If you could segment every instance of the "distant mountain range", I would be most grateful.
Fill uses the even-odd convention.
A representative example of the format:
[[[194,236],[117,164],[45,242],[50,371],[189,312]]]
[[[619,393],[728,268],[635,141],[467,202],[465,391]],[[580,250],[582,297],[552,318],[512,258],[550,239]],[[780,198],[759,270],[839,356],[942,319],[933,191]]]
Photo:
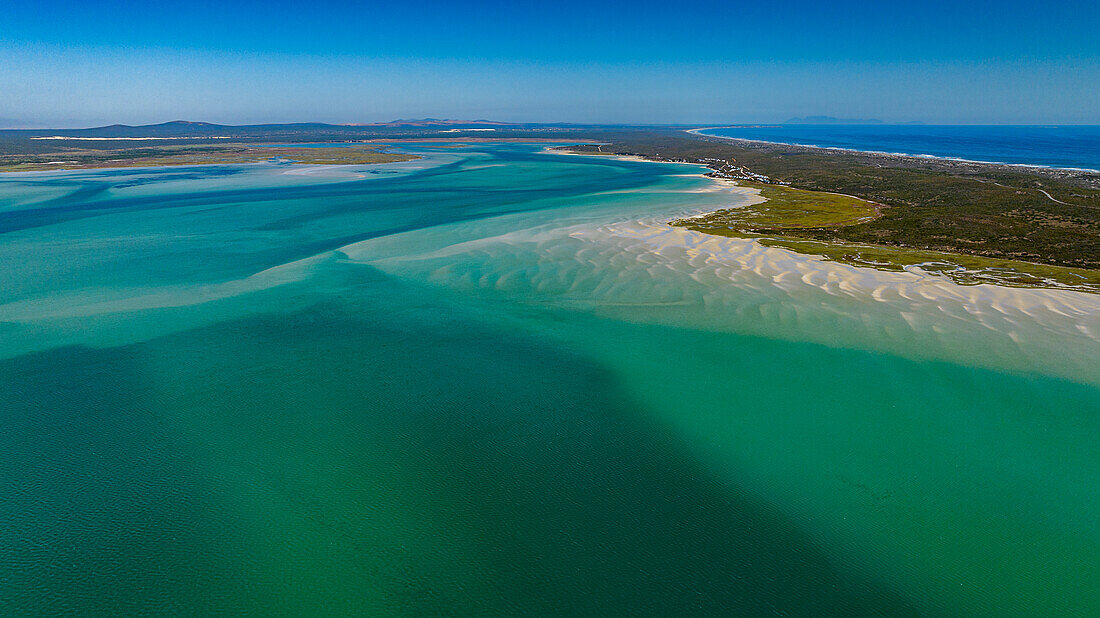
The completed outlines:
[[[60,136],[78,138],[166,138],[252,137],[266,135],[313,133],[328,135],[341,135],[354,136],[369,132],[373,129],[399,130],[403,128],[418,129],[433,127],[492,128],[506,126],[519,126],[497,121],[437,119],[401,119],[388,122],[353,124],[301,123],[242,125],[228,125],[180,120],[156,124],[135,126],[120,124],[81,129],[15,129],[3,131],[8,134],[20,134],[26,136]]]
[[[786,120],[783,124],[882,124],[882,121],[877,119],[864,119],[838,118],[830,116],[808,116],[804,117],[797,117]]]
[[[463,120],[445,119],[425,118],[423,119],[400,119],[382,123],[349,123],[340,126],[389,126],[393,127],[400,126],[422,127],[429,126],[453,126],[457,125],[473,127],[492,126],[512,126],[516,123],[509,123],[496,121],[482,120]]]

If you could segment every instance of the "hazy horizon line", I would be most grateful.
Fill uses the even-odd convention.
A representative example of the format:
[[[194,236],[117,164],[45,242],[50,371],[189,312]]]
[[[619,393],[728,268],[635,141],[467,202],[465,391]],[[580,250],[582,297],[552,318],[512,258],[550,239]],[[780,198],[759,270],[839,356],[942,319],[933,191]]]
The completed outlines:
[[[352,127],[357,126],[365,127],[390,125],[398,123],[434,122],[467,123],[471,124],[488,123],[512,126],[536,125],[541,126],[633,126],[707,128],[721,128],[748,125],[830,125],[844,126],[1019,126],[1023,127],[1052,126],[1100,126],[1100,122],[944,122],[913,120],[852,119],[847,123],[842,117],[830,122],[790,122],[794,119],[775,120],[706,121],[692,122],[617,122],[513,120],[497,120],[490,118],[467,119],[441,116],[418,118],[401,118],[385,120],[330,121],[322,120],[262,120],[241,122],[197,120],[175,118],[168,120],[148,122],[125,121],[92,123],[62,122],[56,124],[40,123],[15,119],[0,119],[0,131],[85,130],[118,126],[137,128],[179,123],[200,124],[231,127],[294,125],[309,124]]]

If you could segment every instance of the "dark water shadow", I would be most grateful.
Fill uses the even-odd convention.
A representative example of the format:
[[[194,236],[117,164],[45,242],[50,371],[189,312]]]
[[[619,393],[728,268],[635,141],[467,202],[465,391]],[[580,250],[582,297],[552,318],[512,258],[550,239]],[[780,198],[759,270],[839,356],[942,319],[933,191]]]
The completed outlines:
[[[64,348],[0,362],[0,402],[4,404],[0,483],[6,488],[1,525],[5,568],[25,574],[3,586],[0,602],[18,608],[49,606],[85,612],[132,611],[140,598],[149,610],[234,611],[278,608],[258,596],[273,572],[302,563],[324,583],[290,577],[284,591],[318,612],[343,613],[381,609],[357,606],[356,589],[384,590],[384,610],[409,614],[792,614],[799,615],[910,614],[914,611],[889,589],[837,570],[804,533],[765,503],[711,477],[682,442],[645,420],[650,415],[593,362],[525,335],[475,326],[462,311],[377,277],[337,300],[294,314],[244,319],[115,349]],[[251,556],[235,521],[281,521],[269,542],[277,549],[302,534],[318,540],[326,560],[311,563],[296,549]],[[282,500],[274,511],[246,507],[229,487],[266,485]],[[422,541],[408,552],[386,545],[377,528],[381,521],[400,521],[401,535]],[[203,589],[218,578],[239,588],[240,596],[227,598],[223,586]]]
[[[142,349],[135,347],[104,349],[68,347],[0,361],[0,540],[0,614],[11,616],[74,614],[131,615],[154,611],[171,613],[213,609],[255,599],[234,566],[221,556],[244,551],[244,547],[224,531],[225,520],[208,515],[223,509],[205,489],[207,480],[193,464],[193,453],[179,447],[173,421],[146,392]]]

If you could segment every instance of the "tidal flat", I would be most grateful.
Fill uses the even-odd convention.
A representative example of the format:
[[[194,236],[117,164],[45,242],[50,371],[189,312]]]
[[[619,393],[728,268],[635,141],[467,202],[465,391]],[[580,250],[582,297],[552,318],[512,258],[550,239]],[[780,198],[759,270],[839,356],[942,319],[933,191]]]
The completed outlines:
[[[348,165],[386,163],[408,160],[416,157],[388,152],[383,146],[349,143],[342,144],[288,145],[247,144],[164,146],[128,148],[112,150],[92,150],[75,147],[43,154],[14,154],[0,155],[0,172],[55,171],[83,169],[215,165],[254,163],[265,161],[320,165]]]
[[[669,225],[674,220],[759,202],[753,190],[702,177],[705,167],[544,153],[543,144],[401,145],[410,160],[374,165],[313,166],[266,163],[6,174],[0,177],[0,405],[0,564],[0,605],[6,612],[434,614],[446,613],[823,614],[1092,614],[1100,612],[1100,496],[1094,480],[1100,475],[1100,296],[1069,290],[957,284],[948,278],[870,269]]]
[[[915,268],[925,273],[942,275],[961,285],[988,284],[1017,287],[1061,288],[1100,294],[1100,271],[991,257],[835,240],[821,240],[799,236],[800,232],[856,225],[880,218],[884,206],[851,196],[736,180],[735,185],[753,188],[761,198],[759,202],[675,220],[671,224],[704,233],[741,238],[757,238],[762,245],[782,248],[848,264],[884,270],[900,271]]]

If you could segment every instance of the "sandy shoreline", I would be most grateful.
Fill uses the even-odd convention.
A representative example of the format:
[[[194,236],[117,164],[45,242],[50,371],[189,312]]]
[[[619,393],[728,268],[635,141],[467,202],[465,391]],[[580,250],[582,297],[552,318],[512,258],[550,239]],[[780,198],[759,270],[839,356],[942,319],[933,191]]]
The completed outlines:
[[[1022,372],[1048,365],[1054,374],[1089,383],[1100,383],[1094,360],[1100,337],[1100,296],[1067,290],[1013,288],[986,284],[963,286],[915,267],[897,273],[858,267],[764,245],[757,240],[715,236],[668,225],[669,220],[714,210],[720,200],[726,209],[760,201],[759,191],[706,176],[702,164],[681,163],[696,166],[691,174],[701,182],[656,189],[656,193],[711,193],[711,197],[614,201],[614,208],[592,211],[584,199],[567,209],[517,213],[418,229],[360,241],[229,281],[210,284],[68,291],[64,294],[21,299],[0,305],[0,319],[26,335],[20,349],[32,349],[40,343],[35,329],[56,327],[65,341],[83,342],[80,326],[94,318],[99,324],[125,324],[135,312],[173,311],[199,304],[222,302],[341,271],[350,264],[366,264],[387,274],[460,291],[480,291],[581,310],[621,319],[911,354],[918,339],[922,357],[982,365],[985,348],[975,348],[974,341],[1005,351],[997,356],[1015,360],[999,368]],[[145,338],[145,331],[119,328],[118,337]],[[248,314],[250,304],[226,306],[226,314]]]
[[[435,239],[410,252],[407,247],[440,231],[416,231],[397,237],[367,240],[339,250],[351,262],[364,263],[388,273],[460,291],[485,293],[589,311],[605,317],[881,351],[929,360],[942,360],[1023,373],[1042,366],[1067,379],[1100,384],[1092,358],[1100,339],[1100,296],[1071,290],[959,284],[915,266],[898,272],[855,266],[761,244],[757,239],[716,236],[666,224],[669,219],[693,215],[682,201],[674,210],[646,206],[644,211],[608,213],[600,221],[566,213],[558,220],[526,223],[527,214],[456,224],[457,242]],[[731,207],[745,206],[760,199],[755,190],[714,182],[731,191]],[[989,363],[984,355],[995,346],[1008,361]]]
[[[593,156],[614,157],[630,161],[657,163],[671,163],[701,166],[712,171],[702,175],[728,188],[731,184],[738,188],[740,179],[714,174],[718,168],[708,163],[684,161],[672,161],[647,158],[643,156],[600,152],[573,152],[565,150],[546,148],[544,152],[556,154],[568,154],[580,156]],[[1094,290],[1089,286],[1082,287],[1057,281],[1048,277],[1045,284],[1030,286],[1007,285],[1002,287],[1017,287],[1029,289],[1055,289],[1090,294],[1095,294]],[[743,142],[748,146],[775,147],[776,143],[701,135],[701,136],[738,143]],[[704,217],[721,209],[702,211],[677,218],[684,219]],[[1018,264],[1028,264],[1040,268],[1046,268],[1050,265],[1037,262],[1013,259]],[[806,253],[801,255],[825,261],[832,261],[820,254]],[[961,259],[971,257],[966,254],[938,251],[946,256],[957,256]],[[857,196],[842,193],[822,191],[824,193],[857,199],[864,199]],[[813,147],[792,146],[791,148],[804,148],[808,151],[817,152],[830,150]],[[931,161],[918,157],[905,157],[901,155],[883,155],[887,157],[915,159],[919,161]],[[1069,171],[1052,168],[1034,168],[1043,172]],[[936,273],[928,272],[923,276],[951,278]],[[915,263],[905,267],[906,272],[915,268],[919,269],[920,264]],[[1052,201],[1064,204],[1043,190],[1044,195]],[[846,154],[856,154],[873,155],[861,151],[845,151]],[[874,204],[877,216],[881,216],[881,204]],[[860,265],[854,267],[878,270],[870,266]],[[696,129],[687,131],[691,133],[706,129]],[[1085,177],[1094,176],[1100,183],[1100,174]],[[976,164],[987,167],[995,164],[983,164]],[[666,221],[670,225],[676,218]],[[761,196],[758,201],[765,201]],[[989,285],[1000,285],[995,282]],[[781,249],[785,251],[791,251],[791,249]]]
[[[1100,170],[1085,168],[1072,168],[1033,164],[1024,164],[971,160],[960,158],[932,155],[862,150],[839,147],[818,146],[723,136],[708,134],[703,131],[727,127],[707,127],[687,130],[684,132],[703,138],[728,142],[747,147],[770,148],[781,147],[786,150],[793,149],[800,152],[859,156],[882,161],[889,161],[903,167],[919,167],[935,169],[991,169],[1020,172],[1025,172],[1058,179],[1076,179],[1100,186]]]

